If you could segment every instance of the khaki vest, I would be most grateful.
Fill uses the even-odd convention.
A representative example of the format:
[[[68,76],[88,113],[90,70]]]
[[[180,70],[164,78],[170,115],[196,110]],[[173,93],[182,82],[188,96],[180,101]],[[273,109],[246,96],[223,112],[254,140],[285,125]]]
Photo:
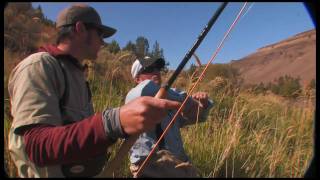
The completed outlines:
[[[17,168],[20,177],[64,177],[61,171],[61,166],[53,166],[39,167],[30,161],[24,150],[24,146],[23,136],[19,135],[19,128],[32,124],[49,124],[57,126],[63,125],[63,120],[74,121],[78,121],[94,114],[92,102],[89,100],[89,96],[84,74],[79,68],[67,60],[62,61],[66,74],[68,85],[68,94],[65,105],[62,109],[66,113],[62,114],[59,104],[59,101],[65,90],[65,79],[61,68],[57,60],[47,52],[39,52],[29,56],[22,61],[15,67],[10,75],[8,86],[11,104],[11,111],[13,118],[13,122],[9,134],[9,150],[11,157]]]

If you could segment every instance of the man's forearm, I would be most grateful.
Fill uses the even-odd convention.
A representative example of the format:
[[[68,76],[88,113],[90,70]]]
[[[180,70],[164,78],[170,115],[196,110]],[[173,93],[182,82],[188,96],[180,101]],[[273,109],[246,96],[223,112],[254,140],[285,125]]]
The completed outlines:
[[[113,144],[115,141],[109,138],[104,129],[103,117],[101,113],[100,113],[75,123],[63,126],[39,125],[29,129],[24,132],[24,138],[26,151],[30,160],[39,166],[44,166],[68,163],[75,161],[80,161],[106,152],[107,147]]]

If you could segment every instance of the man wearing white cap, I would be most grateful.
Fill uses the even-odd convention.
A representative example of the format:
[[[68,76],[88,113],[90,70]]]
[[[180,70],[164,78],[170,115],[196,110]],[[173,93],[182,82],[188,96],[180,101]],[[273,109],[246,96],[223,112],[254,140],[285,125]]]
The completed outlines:
[[[188,99],[183,111],[164,137],[163,141],[161,141],[157,151],[146,167],[140,175],[140,177],[199,177],[199,174],[196,168],[192,166],[189,159],[184,150],[180,132],[180,128],[195,123],[197,114],[198,106],[200,106],[200,117],[199,122],[204,122],[209,111],[213,106],[213,102],[208,99],[207,93],[201,92],[197,92]],[[161,72],[165,66],[165,60],[162,58],[153,58],[146,56],[146,57],[138,59],[132,64],[131,73],[133,78],[137,85],[137,86],[130,90],[126,97],[126,103],[130,102],[136,98],[142,96],[155,96],[161,85]],[[142,162],[148,155],[161,134],[176,112],[176,110],[168,111],[167,116],[158,124],[154,130],[146,132],[140,135],[138,139],[129,152],[131,165],[130,168],[132,174],[135,175]],[[172,88],[167,93],[167,99],[182,102],[186,96],[186,92],[180,92]]]

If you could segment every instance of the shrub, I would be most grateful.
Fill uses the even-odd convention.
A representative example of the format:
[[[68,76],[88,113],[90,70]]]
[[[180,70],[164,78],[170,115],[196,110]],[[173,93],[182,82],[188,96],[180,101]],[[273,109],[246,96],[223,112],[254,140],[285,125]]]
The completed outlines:
[[[307,89],[315,89],[316,88],[316,84],[315,79],[312,79],[307,86]]]
[[[300,78],[294,78],[287,75],[283,76],[282,76],[277,79],[275,84],[271,85],[271,91],[276,94],[283,96],[283,97],[296,98],[300,95],[302,91],[300,83],[299,84]]]

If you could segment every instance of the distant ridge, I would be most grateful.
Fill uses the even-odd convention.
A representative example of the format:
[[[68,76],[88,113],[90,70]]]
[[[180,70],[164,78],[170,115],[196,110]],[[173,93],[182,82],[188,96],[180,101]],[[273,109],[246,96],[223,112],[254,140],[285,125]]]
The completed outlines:
[[[275,79],[281,76],[288,75],[292,77],[300,77],[300,85],[306,86],[310,81],[316,77],[316,30],[312,29],[295,35],[291,37],[274,44],[268,45],[258,49],[257,51],[239,60],[235,60],[230,63],[232,66],[238,68],[241,76],[244,80],[244,84],[257,84],[261,82],[266,83],[271,82]]]

